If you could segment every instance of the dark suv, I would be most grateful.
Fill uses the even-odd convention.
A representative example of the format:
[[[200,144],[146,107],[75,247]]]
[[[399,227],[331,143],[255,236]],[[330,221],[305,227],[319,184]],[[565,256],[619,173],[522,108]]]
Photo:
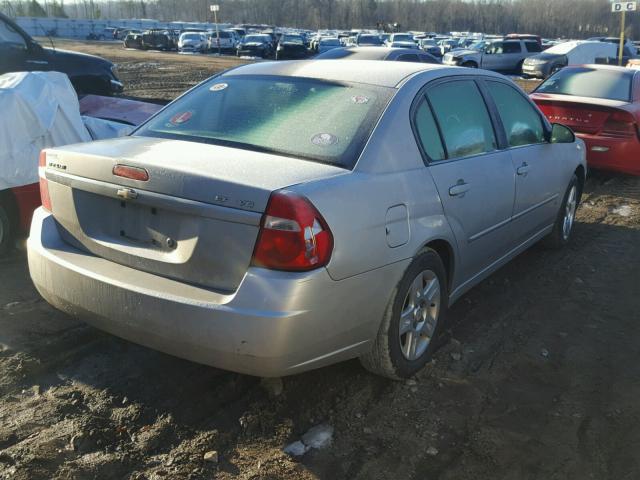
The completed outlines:
[[[110,95],[123,92],[123,85],[118,79],[115,65],[108,61],[99,57],[75,52],[43,47],[8,17],[0,13],[0,74],[22,71],[57,71],[67,74],[77,92],[87,94]]]

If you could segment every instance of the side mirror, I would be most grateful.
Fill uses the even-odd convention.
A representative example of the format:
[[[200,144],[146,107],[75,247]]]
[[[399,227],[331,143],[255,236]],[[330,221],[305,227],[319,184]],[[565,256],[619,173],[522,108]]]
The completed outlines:
[[[548,141],[553,144],[554,143],[574,143],[576,138],[574,132],[568,127],[562,124],[554,123],[550,132],[548,132]]]

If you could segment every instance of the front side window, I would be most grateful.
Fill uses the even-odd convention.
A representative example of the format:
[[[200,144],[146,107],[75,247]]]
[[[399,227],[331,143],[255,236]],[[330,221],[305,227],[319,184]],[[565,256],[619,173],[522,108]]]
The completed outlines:
[[[441,131],[449,158],[460,158],[490,152],[497,149],[497,144],[491,120],[483,98],[475,82],[471,80],[457,80],[438,85],[429,90],[427,94]]]
[[[246,75],[224,75],[213,78],[171,104],[136,131],[135,135],[191,141],[292,156],[352,168],[382,112],[395,91],[394,89],[360,84],[338,83],[294,77]]]
[[[504,42],[503,47],[503,53],[508,54],[516,53],[520,53],[522,51],[521,48],[520,42]]]
[[[506,134],[509,146],[514,147],[542,143],[544,142],[544,130],[542,120],[540,116],[533,106],[515,89],[502,83],[492,81],[488,81],[487,84],[488,89],[495,103],[502,121]]]
[[[495,42],[490,44],[487,48],[487,53],[492,54],[502,54],[503,52],[503,42]]]

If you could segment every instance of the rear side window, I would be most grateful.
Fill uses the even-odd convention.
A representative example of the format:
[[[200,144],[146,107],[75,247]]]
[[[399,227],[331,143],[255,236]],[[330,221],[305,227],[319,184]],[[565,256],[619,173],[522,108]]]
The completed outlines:
[[[437,60],[432,57],[428,55],[420,55],[419,58],[422,63],[435,64],[439,63]]]
[[[519,53],[522,51],[521,48],[520,42],[504,42],[503,47],[503,54]]]
[[[445,159],[445,154],[437,126],[428,103],[424,99],[416,110],[415,117],[415,126],[421,145],[431,161],[439,161]]]
[[[506,132],[508,142],[510,147],[514,147],[541,143],[544,142],[544,133],[543,124],[540,116],[535,109],[518,91],[511,87],[502,83],[491,81],[487,81],[487,86],[496,105]]]
[[[22,36],[14,30],[14,28],[10,25],[1,20],[0,21],[0,44],[24,45],[25,42]]]
[[[420,62],[419,58],[417,54],[402,54],[404,55],[400,55],[397,59],[398,61],[411,62]]]
[[[525,45],[527,52],[537,53],[542,51],[541,45],[537,42],[533,41],[527,41],[526,40]]]
[[[458,158],[480,154],[496,150],[497,146],[495,135],[488,111],[477,85],[471,80],[459,80],[437,85],[428,91],[427,96],[433,108],[436,119],[440,127],[449,158]]]

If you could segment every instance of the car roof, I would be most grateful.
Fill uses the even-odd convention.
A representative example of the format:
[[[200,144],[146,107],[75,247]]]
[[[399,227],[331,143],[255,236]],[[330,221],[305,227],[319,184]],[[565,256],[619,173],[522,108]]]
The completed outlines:
[[[384,87],[395,87],[408,77],[421,71],[443,68],[450,68],[441,65],[409,62],[386,62],[374,60],[365,60],[351,61],[342,59],[334,60],[312,60],[265,62],[245,65],[229,71],[223,75],[267,75],[310,78],[322,80],[362,83]],[[375,47],[387,52],[392,49],[382,49],[382,47]],[[405,49],[412,53],[417,53],[413,50]]]

